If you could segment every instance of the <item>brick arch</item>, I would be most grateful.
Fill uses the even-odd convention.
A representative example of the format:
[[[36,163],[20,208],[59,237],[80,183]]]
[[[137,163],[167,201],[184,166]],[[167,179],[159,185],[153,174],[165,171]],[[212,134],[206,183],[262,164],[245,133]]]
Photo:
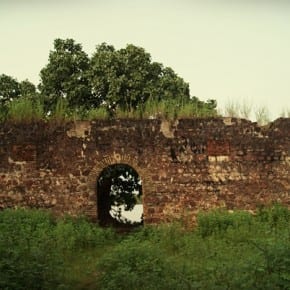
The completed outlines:
[[[97,218],[97,189],[96,187],[98,179],[103,171],[108,167],[113,165],[122,164],[127,165],[131,167],[136,171],[140,178],[142,182],[142,187],[143,207],[144,221],[146,214],[146,206],[144,201],[149,188],[153,184],[150,182],[149,175],[147,169],[140,166],[139,165],[138,159],[128,154],[118,153],[114,152],[114,153],[110,155],[105,157],[100,161],[98,161],[91,171],[88,178],[89,195],[94,199],[95,205],[94,212],[96,213],[94,214]]]

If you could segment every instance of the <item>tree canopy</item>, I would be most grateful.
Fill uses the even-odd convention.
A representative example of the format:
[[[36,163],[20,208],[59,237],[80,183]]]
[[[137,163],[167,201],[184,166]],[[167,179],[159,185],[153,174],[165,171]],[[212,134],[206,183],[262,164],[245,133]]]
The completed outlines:
[[[19,83],[20,91],[21,96],[29,98],[34,98],[36,95],[37,94],[35,85],[28,80],[27,79],[23,81],[22,81]]]
[[[5,106],[10,102],[17,99],[21,97],[28,97],[32,98],[35,97],[36,92],[36,88],[34,84],[27,80],[26,80],[19,82],[14,78],[12,76],[8,76],[8,75],[4,74],[0,75],[0,105]]]
[[[146,52],[143,48],[135,46],[131,44],[120,50],[116,50],[113,46],[104,43],[96,47],[96,52],[93,54],[90,65],[89,76],[93,91],[97,99],[111,107],[119,107],[126,110],[133,110],[144,103],[148,100],[161,100],[175,98],[184,99],[189,100],[189,85],[181,78],[170,68],[164,68],[162,64],[156,62],[152,62],[150,54]]]
[[[4,106],[10,101],[19,97],[20,95],[20,87],[18,81],[12,77],[4,74],[3,74],[1,75],[0,76],[0,104]]]
[[[57,100],[60,98],[65,98],[71,107],[85,106],[90,102],[91,92],[90,86],[87,77],[87,71],[89,67],[89,59],[86,53],[82,50],[82,46],[78,44],[72,39],[67,39],[65,40],[59,39],[54,40],[54,50],[50,51],[48,64],[40,71],[41,82],[39,85],[40,92],[44,97],[49,108],[56,104]]]

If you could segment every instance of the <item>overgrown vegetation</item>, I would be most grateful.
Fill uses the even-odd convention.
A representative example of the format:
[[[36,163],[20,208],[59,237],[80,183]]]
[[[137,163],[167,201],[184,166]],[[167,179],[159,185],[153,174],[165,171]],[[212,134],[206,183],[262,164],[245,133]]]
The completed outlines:
[[[96,46],[94,53],[89,57],[83,49],[81,44],[77,43],[72,39],[55,39],[53,49],[49,52],[48,63],[40,70],[40,82],[36,86],[28,80],[19,82],[14,77],[3,74],[0,75],[0,122],[6,121],[19,122],[29,122],[37,120],[85,120],[115,118],[162,118],[171,119],[193,117],[211,117],[219,115],[224,115],[228,117],[239,117],[247,119],[255,117],[260,126],[268,123],[270,118],[267,107],[253,108],[250,101],[244,100],[241,104],[230,101],[226,106],[223,113],[219,114],[217,110],[217,102],[213,99],[202,101],[190,94],[189,84],[169,67],[152,60],[151,56],[144,48],[129,44],[125,48],[117,49],[113,46],[106,43],[102,43]],[[282,113],[281,117],[290,117],[290,112],[287,107]]]
[[[254,216],[249,213],[238,211],[229,213],[224,210],[219,210],[199,214],[197,228],[190,230],[183,227],[181,223],[156,226],[147,226],[127,235],[116,235],[109,229],[103,229],[80,218],[76,219],[68,218],[56,219],[46,212],[34,210],[3,210],[0,214],[0,289],[248,289],[290,289],[290,212],[287,208],[277,205],[270,208],[260,208]]]
[[[99,228],[82,218],[75,219],[67,217],[60,219],[55,219],[48,212],[37,210],[27,210],[21,209],[15,210],[7,209],[0,212],[0,289],[52,289],[56,287],[59,289],[69,289],[64,277],[66,273],[65,269],[69,266],[65,262],[69,257],[82,250],[99,249],[109,245],[115,239],[112,230]]]
[[[142,48],[131,44],[118,50],[111,45],[104,43],[96,46],[96,50],[90,58],[84,51],[81,46],[72,39],[55,39],[54,48],[50,51],[47,65],[40,72],[40,82],[36,87],[27,80],[20,82],[10,76],[4,74],[0,75],[0,120],[11,120],[15,122],[30,121],[38,119],[75,119],[116,118],[168,118],[216,115],[216,103],[213,99],[204,102],[195,97],[190,96],[189,85],[170,68],[164,66],[160,63],[152,61],[151,55]]]

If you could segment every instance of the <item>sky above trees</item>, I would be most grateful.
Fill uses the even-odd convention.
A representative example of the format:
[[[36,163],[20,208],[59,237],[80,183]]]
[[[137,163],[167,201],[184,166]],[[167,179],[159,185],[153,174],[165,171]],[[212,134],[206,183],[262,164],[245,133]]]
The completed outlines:
[[[42,0],[0,0],[0,72],[15,77],[20,81],[28,79],[37,85],[40,71],[48,62],[49,51],[53,49],[53,41],[57,38],[72,38],[83,45],[83,49],[90,55],[94,52],[96,45],[105,42],[113,45],[118,49],[130,43],[143,47],[151,54],[153,60],[173,68],[175,72],[190,84],[190,94],[203,100],[216,99],[221,108],[230,102],[247,102],[253,106],[253,110],[259,106],[268,106],[271,119],[278,117],[285,108],[290,109],[290,52],[290,2],[285,0],[139,0],[71,0],[46,1]]]

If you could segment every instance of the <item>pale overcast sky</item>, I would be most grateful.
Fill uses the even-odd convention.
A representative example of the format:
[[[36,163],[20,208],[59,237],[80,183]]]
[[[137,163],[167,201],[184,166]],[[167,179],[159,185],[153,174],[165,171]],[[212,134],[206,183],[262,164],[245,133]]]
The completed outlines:
[[[28,79],[36,84],[39,82],[39,71],[47,64],[49,51],[53,48],[53,39],[58,38],[72,38],[83,45],[84,50],[91,56],[96,45],[105,42],[113,45],[118,49],[130,43],[143,47],[151,54],[152,59],[172,68],[190,84],[191,95],[196,96],[203,100],[211,98],[216,99],[220,107],[224,107],[227,103],[245,100],[254,107],[268,106],[272,120],[279,116],[284,108],[290,110],[290,0],[0,0],[0,72],[21,80]]]

